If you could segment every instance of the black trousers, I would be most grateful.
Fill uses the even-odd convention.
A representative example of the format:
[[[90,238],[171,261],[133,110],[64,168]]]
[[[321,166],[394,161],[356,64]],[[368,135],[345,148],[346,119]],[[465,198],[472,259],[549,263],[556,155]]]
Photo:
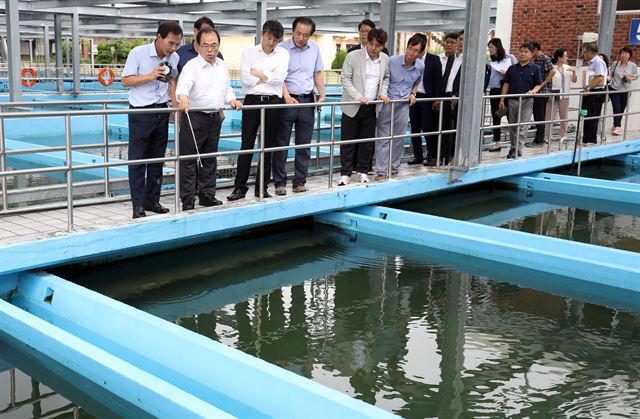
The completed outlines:
[[[613,114],[619,114],[624,112],[627,106],[629,97],[629,92],[617,92],[613,89],[608,89],[612,92],[609,96],[612,104]],[[613,127],[621,127],[622,115],[613,117]]]
[[[443,118],[443,130],[453,130],[457,129],[457,122],[458,108],[457,104],[452,107],[452,101],[445,101],[441,102]],[[442,134],[441,154],[441,158],[445,160],[445,163],[449,163],[453,158],[455,151],[455,141],[456,133]]]
[[[587,117],[593,117],[600,116],[605,98],[605,94],[599,94],[595,95],[583,95],[582,109],[587,109]],[[590,120],[584,120],[583,129],[583,143],[597,143],[597,134],[599,122],[599,119],[594,119]]]
[[[181,156],[196,154],[198,150],[201,154],[217,152],[222,121],[220,111],[213,114],[201,112],[190,112],[189,115],[193,128],[192,134],[186,115],[181,115],[180,122],[180,139],[179,150]],[[180,197],[182,201],[197,194],[201,195],[208,193],[215,195],[216,188],[217,157],[201,158],[202,167],[198,164],[196,159],[180,160]],[[193,135],[195,133],[195,141]]]
[[[371,138],[375,136],[376,118],[376,105],[361,105],[357,113],[353,118],[343,113],[342,117],[341,140]],[[340,146],[341,175],[347,176],[351,176],[354,170],[360,173],[367,173],[369,170],[373,153],[374,142],[371,141],[359,143],[356,151],[355,144],[345,144]],[[354,159],[356,163],[354,168]]]
[[[290,144],[290,140],[292,129],[295,123],[295,145],[310,144],[314,126],[315,116],[315,108],[311,107],[296,107],[292,108],[284,109],[282,113],[282,123],[276,141],[278,146],[285,146]],[[300,186],[305,184],[311,155],[310,148],[295,149],[295,156],[293,186]],[[272,166],[274,186],[286,186],[286,162],[289,151],[278,151],[273,153],[272,162]],[[315,100],[314,95],[311,93],[307,95],[300,95],[296,97],[299,103],[313,103]]]
[[[150,113],[146,114],[128,114],[129,137],[128,160],[164,157],[168,139],[168,131],[169,113]],[[158,163],[148,164],[129,165],[128,169],[130,190],[133,207],[159,203],[162,180],[163,163]]]
[[[500,98],[490,98],[490,104],[492,119],[492,125],[496,126],[501,124],[502,117],[497,117],[495,114],[499,109]],[[495,143],[500,142],[501,138],[501,128],[493,128],[493,138]],[[501,94],[501,88],[491,88],[489,94],[492,96]],[[505,99],[505,106],[508,110],[508,104],[506,103],[508,99]]]
[[[260,110],[242,110],[242,117],[241,140],[241,150],[249,150],[255,148],[256,138],[260,124]],[[282,109],[269,109],[265,111],[265,137],[264,142],[265,148],[273,147],[277,144],[276,139],[282,120]],[[243,154],[238,157],[237,166],[237,171],[234,186],[245,191],[248,189],[246,185],[248,181],[253,154]],[[244,105],[255,105],[280,104],[284,101],[278,96],[245,95]],[[267,188],[270,178],[272,153],[265,153],[264,158],[264,188]],[[256,183],[255,187],[258,192],[259,188],[259,167],[256,176]]]
[[[416,102],[409,110],[410,124],[412,133],[427,133],[437,131],[438,125],[438,112],[432,108],[433,102]],[[435,159],[437,155],[437,143],[438,135],[432,135],[430,136],[424,135],[424,140],[426,144],[428,158]],[[423,160],[422,136],[418,137],[412,137],[411,141],[414,158],[418,160]],[[416,98],[419,99],[428,97],[423,93],[417,93]]]
[[[547,104],[549,97],[539,97],[534,97],[533,110],[534,121],[539,122],[544,122],[546,119],[546,110]],[[536,133],[535,137],[534,142],[539,143],[544,142],[545,131],[547,124],[536,124]]]

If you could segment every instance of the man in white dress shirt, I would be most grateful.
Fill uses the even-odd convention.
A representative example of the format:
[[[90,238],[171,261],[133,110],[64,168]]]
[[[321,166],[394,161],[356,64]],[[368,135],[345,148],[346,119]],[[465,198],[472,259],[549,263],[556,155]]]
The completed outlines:
[[[184,117],[180,119],[180,141],[179,148],[181,156],[199,153],[205,154],[217,151],[222,121],[221,111],[227,101],[233,109],[241,109],[242,105],[236,98],[229,81],[228,69],[223,60],[217,57],[220,45],[220,36],[214,28],[204,28],[195,36],[199,55],[186,63],[182,69],[176,90],[180,110],[188,113],[188,118]],[[194,209],[196,189],[198,192],[200,206],[211,206],[222,205],[221,201],[215,198],[217,157],[202,158],[200,164],[194,159],[180,160],[180,195],[183,211]],[[209,109],[205,111],[189,111],[190,107]]]
[[[244,105],[259,105],[282,104],[283,84],[287,74],[289,59],[289,53],[283,48],[277,45],[283,36],[283,27],[278,21],[269,20],[264,23],[262,30],[261,43],[244,51],[241,57],[240,67],[241,73],[242,93],[245,97]],[[254,148],[257,133],[260,126],[260,109],[243,110],[242,116],[241,145],[241,150],[249,150]],[[238,157],[236,177],[234,183],[234,190],[226,199],[233,201],[244,198],[248,189],[246,185],[248,181],[251,162],[253,154],[243,154]],[[282,120],[282,109],[267,109],[265,113],[265,135],[264,142],[265,148],[273,147],[277,144],[276,139]],[[260,182],[257,174],[255,185],[255,196],[267,198],[271,197],[267,190],[271,172],[271,163],[272,153],[264,153],[264,188],[260,191]]]

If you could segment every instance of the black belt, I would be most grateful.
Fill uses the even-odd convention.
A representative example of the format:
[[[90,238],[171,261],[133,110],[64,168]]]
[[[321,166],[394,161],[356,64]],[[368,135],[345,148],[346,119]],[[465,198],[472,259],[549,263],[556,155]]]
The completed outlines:
[[[305,94],[290,94],[291,97],[297,99],[302,99],[310,97],[313,97],[313,93],[309,93]]]
[[[194,112],[200,114],[201,114],[205,116],[212,117],[218,115],[221,111],[219,108],[218,110],[210,111],[200,111]]]
[[[250,95],[246,95],[246,97],[254,97],[261,102],[267,102],[271,101],[275,99],[279,99],[279,96],[275,95],[258,95],[248,94]]]
[[[156,103],[148,105],[142,106],[136,106],[130,105],[130,108],[166,108],[167,106],[167,102],[162,102],[164,103]]]
[[[443,96],[446,97],[452,97],[454,96],[453,92],[445,92]]]

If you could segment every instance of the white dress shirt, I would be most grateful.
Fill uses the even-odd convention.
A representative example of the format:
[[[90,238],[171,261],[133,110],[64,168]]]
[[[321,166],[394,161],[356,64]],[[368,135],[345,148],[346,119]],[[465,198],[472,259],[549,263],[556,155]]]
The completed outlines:
[[[446,81],[446,85],[445,92],[453,92],[453,84],[455,79],[462,64],[462,54],[457,54],[454,59],[448,80]]]
[[[448,56],[444,53],[440,53],[442,54],[438,54],[439,59],[440,58],[442,70],[442,75],[444,75],[445,70],[448,59]]]
[[[373,60],[370,57],[368,53],[366,53],[366,67],[365,90],[365,96],[367,100],[376,100],[380,82],[380,58]]]
[[[255,46],[247,49],[242,53],[240,64],[242,89],[241,90],[241,95],[276,95],[282,98],[282,86],[287,74],[289,59],[289,54],[284,48],[277,46],[271,54],[266,54],[262,48],[261,43]],[[260,82],[260,78],[251,75],[251,68],[262,70],[267,78],[267,82]]]
[[[183,67],[177,84],[176,95],[179,99],[182,94],[188,96],[190,107],[217,108],[223,108],[225,104],[236,98],[230,84],[228,70],[226,65],[222,59],[216,58],[213,65],[209,63],[199,54],[197,57],[187,62]]]

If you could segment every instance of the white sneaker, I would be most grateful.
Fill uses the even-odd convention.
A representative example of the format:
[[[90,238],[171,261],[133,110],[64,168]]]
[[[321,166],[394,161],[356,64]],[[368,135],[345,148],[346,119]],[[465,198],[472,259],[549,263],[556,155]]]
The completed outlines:
[[[340,177],[338,184],[338,186],[345,186],[349,184],[350,182],[350,177],[344,175]]]
[[[369,181],[369,179],[367,173],[358,173],[358,179],[360,183],[368,183]]]

